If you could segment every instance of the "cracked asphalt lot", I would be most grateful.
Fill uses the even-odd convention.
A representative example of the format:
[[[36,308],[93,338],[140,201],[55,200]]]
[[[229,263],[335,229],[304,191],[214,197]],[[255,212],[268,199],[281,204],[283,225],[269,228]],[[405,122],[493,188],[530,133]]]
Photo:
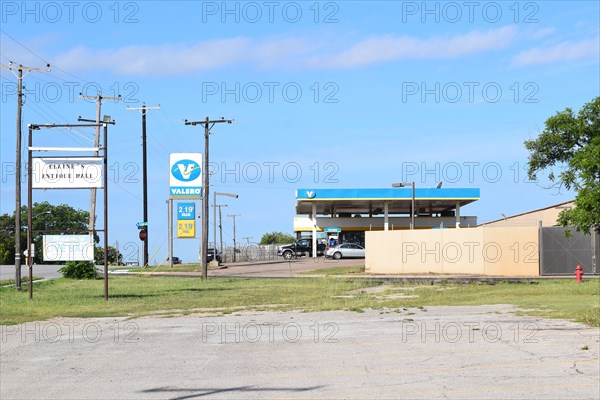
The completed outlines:
[[[55,319],[50,321],[1,327],[0,372],[0,399],[276,399],[285,398],[302,399],[600,399],[600,330],[568,321],[516,315],[514,307],[507,305],[488,306],[433,307],[363,312],[256,312],[219,316],[191,315],[163,318],[149,317],[143,318]]]

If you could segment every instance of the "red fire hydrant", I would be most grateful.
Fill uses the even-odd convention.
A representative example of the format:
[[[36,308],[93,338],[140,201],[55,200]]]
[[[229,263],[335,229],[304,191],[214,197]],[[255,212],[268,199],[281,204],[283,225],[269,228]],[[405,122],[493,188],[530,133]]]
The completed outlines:
[[[581,283],[582,281],[583,273],[584,275],[583,268],[582,269],[581,265],[577,265],[575,273],[576,277],[576,281],[577,283]]]

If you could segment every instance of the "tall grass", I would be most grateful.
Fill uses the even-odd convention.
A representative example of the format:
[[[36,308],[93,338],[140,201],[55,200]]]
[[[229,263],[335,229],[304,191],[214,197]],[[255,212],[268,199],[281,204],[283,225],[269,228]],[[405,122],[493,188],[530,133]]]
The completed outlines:
[[[300,310],[311,311],[330,310],[397,309],[438,305],[464,305],[511,304],[527,310],[529,314],[573,320],[600,327],[600,281],[589,280],[579,284],[569,281],[540,281],[533,283],[514,283],[425,286],[384,285],[383,291],[361,291],[371,286],[379,286],[382,282],[342,279],[333,277],[281,279],[251,279],[217,278],[202,281],[198,278],[188,278],[133,276],[112,276],[109,281],[109,302],[103,300],[103,280],[79,281],[60,279],[34,283],[34,299],[29,301],[26,284],[20,293],[12,287],[0,287],[0,324],[12,324],[58,317],[99,317],[116,316],[135,317],[145,315],[202,312],[227,313],[243,310]],[[415,294],[415,298],[404,298],[393,294]]]

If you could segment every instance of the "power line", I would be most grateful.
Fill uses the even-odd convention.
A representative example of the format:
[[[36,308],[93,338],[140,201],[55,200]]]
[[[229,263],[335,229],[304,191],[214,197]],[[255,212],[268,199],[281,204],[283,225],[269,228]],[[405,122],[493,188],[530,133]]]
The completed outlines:
[[[45,59],[37,53],[29,48],[9,34],[4,30],[0,29],[0,33],[5,35],[14,42],[45,64],[49,65],[50,63]],[[66,70],[61,68],[59,65],[52,63],[53,69],[61,72],[75,79],[85,85],[90,84],[94,84],[99,86],[97,82],[93,82],[89,81]],[[57,75],[52,75],[56,78],[63,81],[68,82],[67,80]],[[6,59],[8,62],[11,59],[2,54],[2,58]],[[101,86],[99,89],[103,89]]]
[[[4,30],[0,29],[0,32],[7,36],[16,43],[22,47],[34,56],[44,63],[49,66],[49,63],[44,59],[20,42],[13,37]]]

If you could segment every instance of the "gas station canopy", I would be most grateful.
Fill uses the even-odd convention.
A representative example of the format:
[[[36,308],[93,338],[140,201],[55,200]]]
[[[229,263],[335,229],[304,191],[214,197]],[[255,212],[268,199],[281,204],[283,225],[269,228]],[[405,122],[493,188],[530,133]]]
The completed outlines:
[[[387,204],[388,214],[410,214],[412,199],[412,187],[396,188],[350,189],[296,189],[296,215],[311,214],[313,205],[316,204],[316,215],[360,214],[377,215],[384,215],[384,204]],[[437,214],[448,215],[453,214],[454,210],[472,202],[479,200],[481,191],[477,188],[415,188],[414,198],[415,202],[415,209],[418,215],[428,215]]]

